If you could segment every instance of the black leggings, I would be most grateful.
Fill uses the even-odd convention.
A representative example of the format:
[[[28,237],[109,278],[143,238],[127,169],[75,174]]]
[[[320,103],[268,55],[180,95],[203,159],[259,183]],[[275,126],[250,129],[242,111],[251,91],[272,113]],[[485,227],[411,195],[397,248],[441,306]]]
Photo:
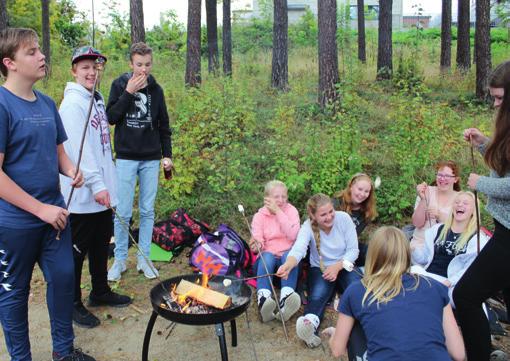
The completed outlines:
[[[510,287],[510,231],[495,220],[496,229],[492,237],[463,276],[454,289],[453,298],[456,308],[457,319],[461,328],[466,348],[468,361],[482,361],[489,360],[491,349],[491,341],[489,324],[486,316],[482,308],[482,303],[497,292]]]
[[[106,210],[101,212],[88,214],[71,214],[70,219],[73,244],[73,255],[75,266],[75,290],[74,301],[77,302],[81,301],[81,288],[80,286],[83,263],[86,255],[88,254],[89,262],[89,270],[91,277],[92,288],[91,293],[95,295],[102,295],[110,290],[107,280],[107,272],[108,246],[113,233],[112,210]],[[78,248],[80,252],[75,249]]]

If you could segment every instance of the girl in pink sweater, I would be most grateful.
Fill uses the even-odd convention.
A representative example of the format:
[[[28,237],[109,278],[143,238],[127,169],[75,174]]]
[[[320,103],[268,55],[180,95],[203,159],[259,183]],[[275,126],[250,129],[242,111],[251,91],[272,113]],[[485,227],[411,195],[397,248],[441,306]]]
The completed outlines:
[[[252,223],[252,231],[253,237],[250,241],[250,247],[256,253],[260,248],[260,254],[254,266],[258,276],[274,272],[286,261],[287,255],[295,241],[300,227],[300,221],[299,214],[296,208],[288,202],[287,188],[282,181],[273,180],[266,184],[264,192],[264,207],[260,208],[253,218]],[[272,298],[270,282],[267,276],[257,280],[257,295],[259,309],[264,323],[276,318],[282,318],[286,321],[298,310],[301,304],[299,295],[295,291],[298,274],[297,266],[289,275],[288,279],[281,281],[280,307],[282,314],[276,311],[276,301]],[[263,258],[268,268],[267,272],[261,259]]]

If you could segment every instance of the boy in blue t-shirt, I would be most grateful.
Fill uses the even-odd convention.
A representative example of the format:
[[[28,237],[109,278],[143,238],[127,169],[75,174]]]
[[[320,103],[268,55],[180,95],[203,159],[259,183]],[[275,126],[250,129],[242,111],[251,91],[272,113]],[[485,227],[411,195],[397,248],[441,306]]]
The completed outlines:
[[[79,188],[83,183],[83,178],[66,154],[62,144],[67,138],[55,104],[50,98],[33,89],[33,85],[46,75],[45,57],[40,50],[36,33],[30,29],[9,28],[0,32],[0,70],[6,81],[0,88],[0,318],[8,351],[13,361],[32,361],[28,331],[28,298],[32,273],[36,261],[42,270],[47,283],[47,301],[50,318],[53,347],[53,361],[95,361],[73,346],[74,335],[72,325],[74,267],[70,232],[67,222],[68,213],[59,186],[59,172],[73,179],[72,185]],[[60,240],[56,235],[60,231]]]

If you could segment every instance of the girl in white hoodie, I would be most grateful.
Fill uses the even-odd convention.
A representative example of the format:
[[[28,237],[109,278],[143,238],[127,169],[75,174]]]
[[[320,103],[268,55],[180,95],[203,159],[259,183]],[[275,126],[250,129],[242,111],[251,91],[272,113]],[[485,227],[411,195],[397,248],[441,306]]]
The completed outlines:
[[[104,305],[116,307],[128,306],[131,302],[130,298],[113,292],[107,283],[107,265],[108,245],[113,234],[112,212],[111,207],[116,206],[116,191],[115,166],[113,161],[109,128],[103,97],[98,91],[92,94],[98,71],[96,67],[98,58],[106,63],[106,57],[94,48],[87,46],[76,49],[73,54],[71,72],[76,81],[67,83],[64,93],[64,97],[59,110],[68,138],[64,147],[70,158],[76,163],[79,157],[81,140],[85,124],[87,128],[83,148],[81,167],[85,180],[85,186],[75,190],[69,205],[75,268],[75,287],[73,317],[74,323],[82,327],[91,328],[99,325],[100,320],[86,309],[81,300],[81,275],[84,258],[88,253],[92,287],[89,297],[89,306],[97,306]],[[67,201],[71,190],[71,180],[61,176],[62,193]],[[87,118],[89,106],[93,96],[93,100],[90,117]]]

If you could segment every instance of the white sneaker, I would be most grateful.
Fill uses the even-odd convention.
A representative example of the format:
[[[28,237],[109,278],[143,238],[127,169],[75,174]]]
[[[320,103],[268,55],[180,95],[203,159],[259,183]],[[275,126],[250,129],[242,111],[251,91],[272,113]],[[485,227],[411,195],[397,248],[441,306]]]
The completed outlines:
[[[315,326],[307,319],[303,315],[297,319],[296,326],[296,332],[299,338],[303,340],[307,345],[308,347],[313,348],[318,347],[321,343],[321,338],[315,334],[316,330]]]
[[[137,266],[137,270],[140,274],[141,273],[143,272],[144,276],[148,279],[154,279],[158,277],[159,277],[159,273],[150,260],[146,260],[142,258],[139,258],[138,261]]]
[[[119,281],[121,278],[121,274],[126,271],[127,267],[126,266],[126,262],[124,261],[119,260],[115,260],[108,272],[107,279],[109,281]]]
[[[301,298],[296,292],[292,292],[281,300],[279,304],[281,311],[281,316],[279,311],[275,316],[277,319],[281,319],[283,314],[283,320],[288,321],[299,309],[301,305]]]
[[[270,296],[266,298],[267,297],[262,296],[258,304],[258,305],[262,319],[263,322],[268,322],[274,319],[276,317],[275,316],[274,312],[276,308],[276,304],[275,300],[271,297]]]

